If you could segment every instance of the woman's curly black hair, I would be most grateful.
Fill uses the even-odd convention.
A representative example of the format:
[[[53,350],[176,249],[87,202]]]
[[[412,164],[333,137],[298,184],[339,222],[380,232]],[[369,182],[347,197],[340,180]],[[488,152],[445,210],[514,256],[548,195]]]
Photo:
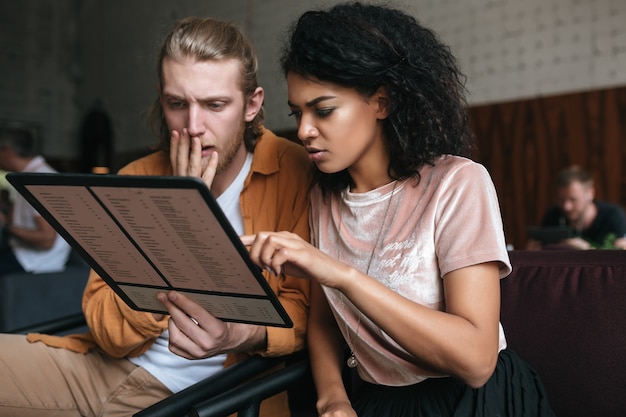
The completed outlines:
[[[386,88],[390,101],[390,115],[383,123],[390,159],[389,174],[395,178],[404,178],[414,175],[419,179],[419,170],[426,164],[433,164],[436,158],[445,154],[467,156],[471,154],[473,139],[467,116],[464,84],[465,78],[449,48],[439,40],[434,32],[420,25],[415,18],[397,9],[376,5],[367,5],[356,2],[337,5],[326,11],[310,11],[303,14],[290,30],[290,35],[281,57],[281,65],[284,74],[292,73],[354,89],[365,97],[371,97],[381,86]],[[318,182],[324,191],[339,192],[352,183],[347,171],[327,175],[315,168]]]

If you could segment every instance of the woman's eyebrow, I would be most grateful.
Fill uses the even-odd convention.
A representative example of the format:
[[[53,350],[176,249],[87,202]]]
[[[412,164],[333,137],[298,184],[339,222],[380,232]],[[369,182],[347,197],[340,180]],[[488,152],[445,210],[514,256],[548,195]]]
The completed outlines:
[[[306,107],[310,107],[314,106],[322,101],[330,99],[336,98],[336,96],[322,96],[317,98],[316,98],[306,103],[305,104]],[[288,99],[288,106],[293,107],[299,107],[291,103]]]

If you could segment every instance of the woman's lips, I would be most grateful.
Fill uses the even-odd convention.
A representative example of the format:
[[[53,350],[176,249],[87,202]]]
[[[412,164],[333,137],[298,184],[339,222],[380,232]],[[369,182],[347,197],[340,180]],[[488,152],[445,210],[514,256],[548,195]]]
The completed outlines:
[[[311,148],[307,148],[309,160],[315,162],[319,161],[323,158],[326,153],[325,151],[319,149]]]

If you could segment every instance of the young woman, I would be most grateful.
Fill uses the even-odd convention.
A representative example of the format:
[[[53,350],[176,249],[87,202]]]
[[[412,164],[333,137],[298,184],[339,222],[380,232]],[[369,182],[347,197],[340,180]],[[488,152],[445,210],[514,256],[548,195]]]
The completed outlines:
[[[313,280],[308,336],[312,367],[318,395],[317,407],[320,416],[552,416],[541,382],[533,369],[506,348],[505,334],[499,322],[500,304],[499,280],[510,272],[497,197],[491,180],[484,167],[468,159],[473,139],[466,118],[462,76],[448,48],[412,17],[393,8],[356,4],[338,5],[329,10],[305,12],[293,28],[281,61],[288,84],[288,103],[298,127],[298,135],[314,164],[318,184],[311,193],[312,245],[291,233],[262,233],[242,238],[249,247],[253,261],[277,274],[289,273]],[[341,380],[344,365],[356,368],[363,383],[349,396]]]

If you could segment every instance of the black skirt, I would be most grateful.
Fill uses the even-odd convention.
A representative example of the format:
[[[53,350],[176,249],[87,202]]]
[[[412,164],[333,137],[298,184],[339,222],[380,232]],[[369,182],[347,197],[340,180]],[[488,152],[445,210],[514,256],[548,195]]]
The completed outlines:
[[[401,387],[382,386],[364,382],[359,384],[353,396],[353,406],[359,417],[522,417],[555,417],[548,402],[545,389],[536,371],[512,351],[505,350],[500,352],[495,372],[483,387],[476,389],[471,388],[458,379],[450,377],[440,378],[431,378],[417,384]]]

